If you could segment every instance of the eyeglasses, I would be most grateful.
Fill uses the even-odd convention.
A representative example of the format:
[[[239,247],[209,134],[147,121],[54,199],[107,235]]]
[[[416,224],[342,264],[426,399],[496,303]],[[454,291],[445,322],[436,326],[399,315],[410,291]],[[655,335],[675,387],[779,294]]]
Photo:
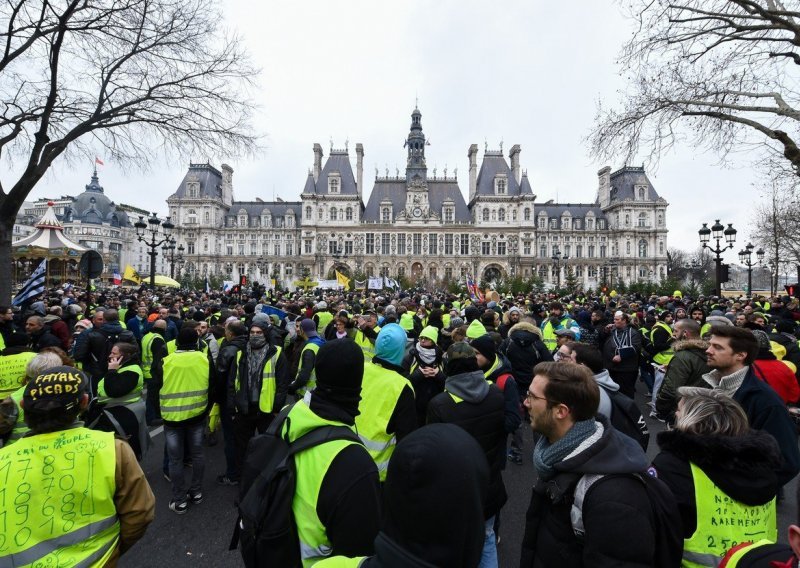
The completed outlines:
[[[553,402],[551,401],[545,397],[540,397],[536,395],[530,391],[527,391],[527,395],[526,397],[529,403],[531,404],[536,400],[540,400],[548,402]]]

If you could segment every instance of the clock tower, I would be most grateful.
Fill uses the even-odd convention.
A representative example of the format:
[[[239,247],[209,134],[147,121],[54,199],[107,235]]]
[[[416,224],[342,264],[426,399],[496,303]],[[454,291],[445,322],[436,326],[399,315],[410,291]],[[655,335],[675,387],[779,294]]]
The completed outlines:
[[[406,205],[403,217],[411,221],[421,221],[429,218],[430,214],[428,195],[427,167],[425,157],[426,139],[421,127],[421,113],[416,106],[411,116],[412,120],[409,134],[405,144],[407,151],[406,182]]]

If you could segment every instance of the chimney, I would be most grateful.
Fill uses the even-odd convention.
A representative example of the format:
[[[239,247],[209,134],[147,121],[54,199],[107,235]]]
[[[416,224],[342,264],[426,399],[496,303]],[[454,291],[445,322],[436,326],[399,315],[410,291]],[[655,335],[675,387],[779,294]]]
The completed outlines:
[[[477,191],[477,160],[478,148],[477,144],[472,144],[469,148],[468,152],[469,164],[469,203],[473,200]]]
[[[601,208],[607,207],[610,203],[610,176],[611,168],[607,166],[598,171],[598,188],[597,201]]]
[[[233,170],[228,164],[222,164],[221,168],[222,170],[222,199],[223,205],[229,208],[232,206],[233,198],[232,178]]]
[[[313,175],[315,183],[318,181],[322,167],[322,163],[321,165],[323,155],[322,148],[318,142],[313,145],[314,158]]]
[[[356,148],[357,164],[356,162],[357,170],[357,190],[359,199],[363,204],[363,164],[364,152],[362,143],[357,143]]]
[[[518,185],[519,185],[521,181],[520,170],[520,164],[519,157],[521,150],[520,144],[514,144],[510,150],[509,154],[512,172],[515,179]]]

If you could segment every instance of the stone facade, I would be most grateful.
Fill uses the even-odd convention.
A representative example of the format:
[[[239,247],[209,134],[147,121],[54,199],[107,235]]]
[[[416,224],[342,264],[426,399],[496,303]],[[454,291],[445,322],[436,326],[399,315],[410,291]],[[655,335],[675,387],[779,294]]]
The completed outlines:
[[[468,148],[468,200],[459,188],[458,171],[428,172],[420,110],[414,109],[406,144],[406,172],[376,172],[367,201],[364,194],[364,147],[356,144],[354,174],[349,148],[330,150],[326,160],[321,145],[313,145],[313,161],[298,201],[263,201],[243,202],[235,200],[230,165],[191,164],[176,192],[166,199],[179,242],[186,248],[186,270],[192,276],[219,275],[235,280],[242,274],[263,282],[268,276],[288,285],[307,269],[314,278],[330,278],[335,268],[345,273],[422,279],[431,286],[469,274],[486,281],[511,276],[539,276],[549,285],[566,282],[568,270],[584,288],[595,288],[610,280],[657,281],[666,277],[667,249],[666,201],[654,189],[642,167],[625,167],[614,172],[606,167],[598,171],[598,185],[593,202],[574,204],[538,203],[526,172],[520,168],[521,146],[511,146],[507,162],[502,150],[485,149],[479,166],[477,144]]]

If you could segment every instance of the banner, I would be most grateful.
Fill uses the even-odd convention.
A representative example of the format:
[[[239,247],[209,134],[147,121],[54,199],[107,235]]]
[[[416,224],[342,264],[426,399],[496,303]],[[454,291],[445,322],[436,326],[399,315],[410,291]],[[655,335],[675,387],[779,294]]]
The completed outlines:
[[[337,283],[343,286],[345,289],[348,288],[351,279],[342,274],[338,271],[335,271],[336,279]]]
[[[113,276],[113,284],[118,285],[122,284],[122,278],[118,271],[114,271]]]
[[[46,275],[47,260],[45,258],[34,271],[22,287],[16,296],[12,299],[12,305],[17,306],[22,304],[28,300],[36,297],[44,292]]]
[[[132,266],[126,264],[125,270],[123,275],[123,279],[134,282],[137,284],[141,284],[142,280],[140,276],[136,270],[134,270]]]
[[[383,281],[383,277],[372,277],[368,278],[368,288],[378,290],[383,289],[384,286]]]

